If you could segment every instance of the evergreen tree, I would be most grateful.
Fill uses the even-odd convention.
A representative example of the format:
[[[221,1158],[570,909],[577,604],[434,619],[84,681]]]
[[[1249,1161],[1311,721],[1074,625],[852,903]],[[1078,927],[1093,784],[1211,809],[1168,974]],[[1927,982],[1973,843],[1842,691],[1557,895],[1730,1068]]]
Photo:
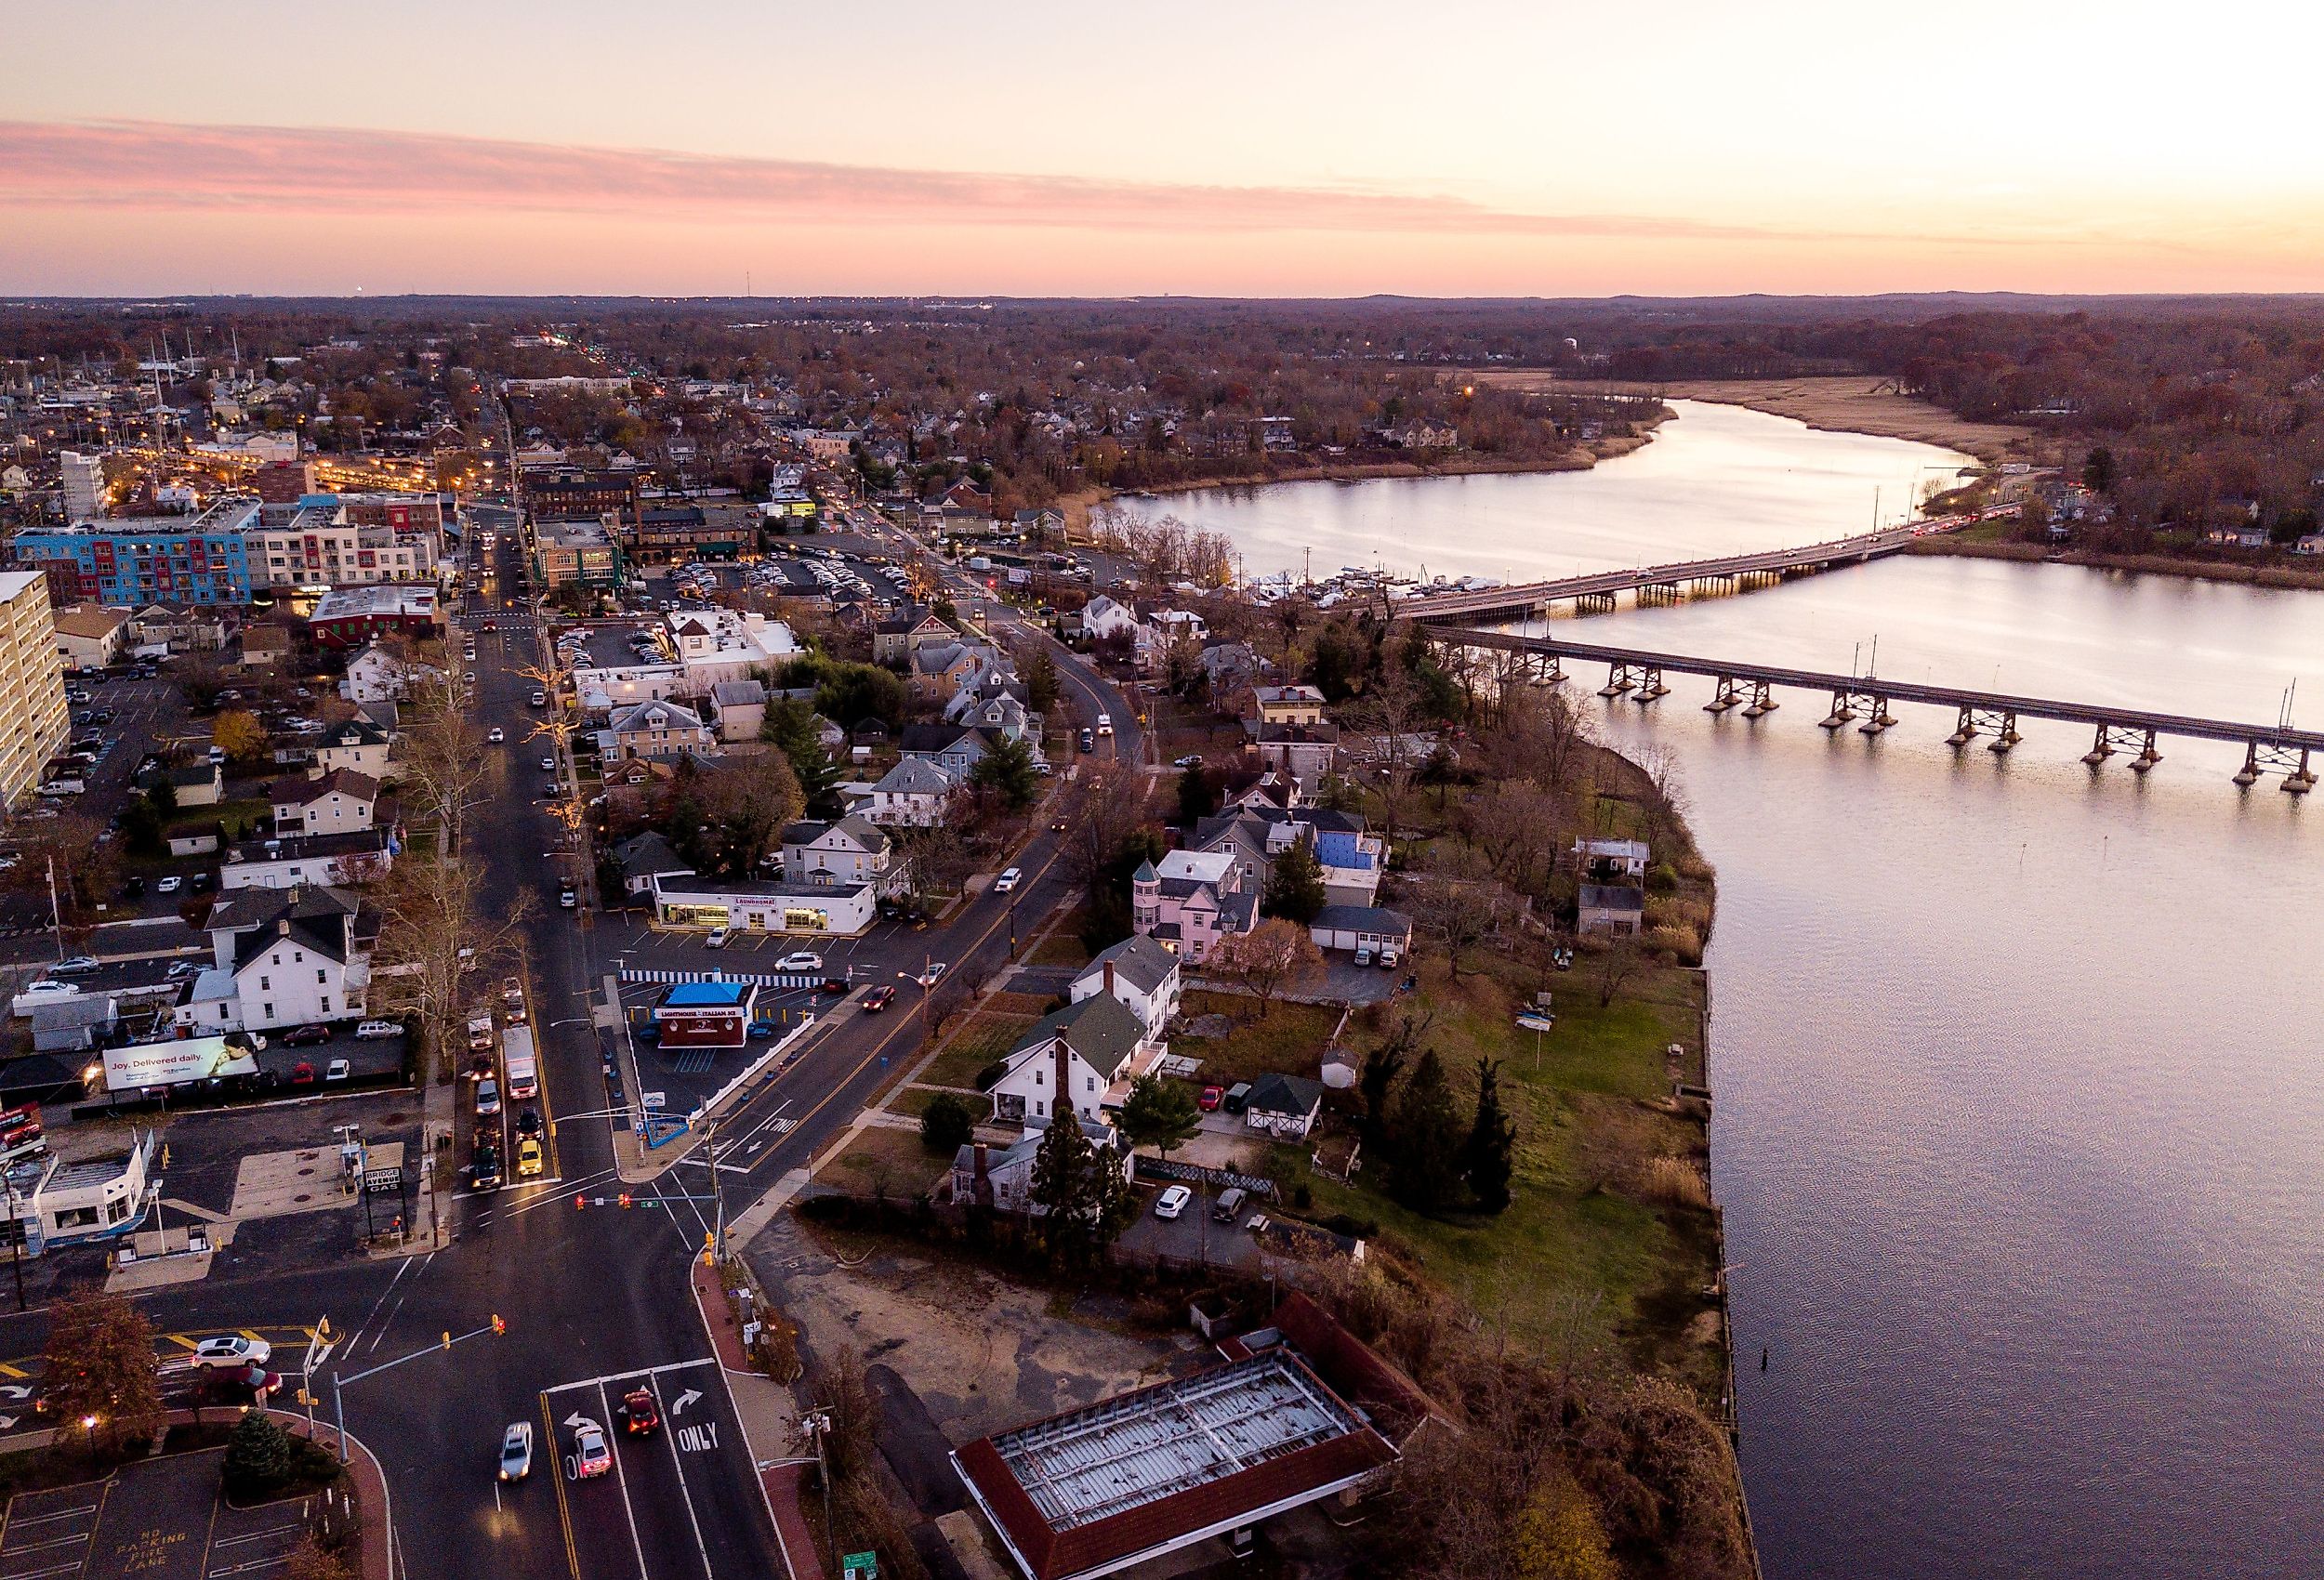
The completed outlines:
[[[970,783],[976,790],[993,795],[1010,810],[1018,810],[1029,806],[1039,791],[1030,744],[1023,738],[1004,738],[993,744],[970,771]]]
[[[1391,1194],[1408,1208],[1424,1213],[1441,1212],[1457,1199],[1460,1184],[1462,1135],[1442,1064],[1433,1048],[1423,1052],[1392,1107],[1388,1187]]]
[[[839,777],[839,770],[819,740],[815,711],[800,699],[781,698],[768,704],[760,728],[760,739],[774,744],[789,762],[809,811],[828,810],[817,806]]]
[[[1217,807],[1217,796],[1207,770],[1199,763],[1182,770],[1178,785],[1179,818],[1181,826],[1190,831],[1204,818],[1209,816]]]
[[[973,1118],[965,1101],[957,1093],[940,1092],[922,1113],[920,1130],[923,1146],[931,1152],[951,1155],[972,1138]]]
[[[1391,1149],[1390,1110],[1392,1092],[1419,1033],[1409,1016],[1400,1020],[1389,1036],[1367,1053],[1359,1077],[1358,1089],[1363,1101],[1362,1135],[1365,1145],[1385,1161]]]
[[[230,1496],[245,1497],[262,1495],[281,1486],[289,1477],[293,1448],[288,1434],[262,1410],[247,1409],[231,1432],[223,1463],[223,1479]]]
[[[1166,1159],[1169,1152],[1196,1134],[1200,1115],[1193,1094],[1184,1083],[1150,1073],[1137,1077],[1126,1097],[1119,1116],[1119,1128],[1131,1144],[1154,1146]]]
[[[1310,924],[1327,902],[1323,869],[1314,849],[1312,837],[1301,836],[1274,858],[1262,898],[1261,914],[1273,917],[1280,917],[1304,925]]]
[[[1026,705],[1030,711],[1046,715],[1052,711],[1060,696],[1060,680],[1054,659],[1047,644],[1037,647],[1023,669],[1023,678],[1026,688]]]
[[[1102,1152],[1090,1145],[1068,1099],[1060,1101],[1036,1152],[1030,1196],[1044,1211],[1040,1228],[1051,1257],[1071,1267],[1090,1262],[1129,1220],[1130,1198],[1118,1158],[1110,1148]]]
[[[1474,1121],[1462,1152],[1462,1168],[1472,1193],[1481,1210],[1498,1215],[1510,1205],[1515,1126],[1501,1105],[1498,1088],[1498,1062],[1481,1058],[1478,1062],[1479,1086]]]

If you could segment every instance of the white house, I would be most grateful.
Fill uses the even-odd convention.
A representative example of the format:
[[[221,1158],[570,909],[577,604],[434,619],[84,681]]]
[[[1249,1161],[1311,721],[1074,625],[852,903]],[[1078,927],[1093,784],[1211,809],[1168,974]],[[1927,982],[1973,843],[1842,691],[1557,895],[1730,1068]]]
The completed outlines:
[[[390,873],[397,848],[389,830],[376,827],[368,830],[245,841],[230,847],[218,874],[220,890],[253,889],[285,889],[309,885],[348,887],[384,879]]]
[[[804,821],[786,826],[781,835],[783,869],[788,883],[813,888],[851,887],[868,883],[884,891],[892,878],[893,842],[884,830],[862,817],[849,816],[833,823]]]
[[[376,781],[385,779],[391,742],[389,732],[366,718],[354,718],[328,732],[315,753],[315,761],[324,771],[344,769]]]
[[[956,787],[952,779],[933,762],[920,758],[904,758],[889,770],[853,807],[852,814],[878,825],[922,827],[938,826],[944,823]]]
[[[1181,971],[1179,957],[1151,938],[1134,937],[1112,946],[1096,956],[1071,983],[1070,999],[1076,1005],[1101,994],[1116,998],[1136,1016],[1147,1038],[1157,1040],[1180,1007]]]
[[[1148,1072],[1167,1051],[1164,1046],[1148,1038],[1137,1017],[1109,994],[1098,994],[1049,1014],[1026,1032],[1006,1058],[1003,1074],[991,1086],[995,1119],[1043,1129],[1066,1105],[1085,1121],[1103,1122],[1106,1108],[1118,1107],[1137,1075]]]
[[[378,794],[377,782],[369,776],[348,769],[336,769],[316,777],[297,777],[278,781],[269,794],[277,836],[335,834],[371,830]]]
[[[1032,1188],[1043,1129],[1030,1132],[1005,1148],[995,1149],[981,1141],[963,1144],[957,1152],[951,1175],[952,1201],[959,1205],[981,1205],[1003,1212],[1040,1213],[1046,1210],[1033,1199]],[[1083,1135],[1096,1153],[1118,1152],[1125,1179],[1135,1178],[1135,1160],[1118,1131],[1109,1125],[1083,1120]]]
[[[342,696],[358,704],[401,701],[414,685],[441,678],[441,672],[428,665],[404,661],[374,644],[349,661],[339,690]]]
[[[1639,840],[1577,839],[1572,849],[1577,869],[1591,882],[1611,884],[1642,884],[1651,861],[1650,846]]]
[[[213,941],[213,963],[185,987],[174,1013],[175,1025],[192,1036],[236,1029],[265,1030],[363,1015],[371,977],[371,942],[376,934],[376,918],[363,915],[354,894],[326,887],[303,887],[290,889],[247,889],[222,895],[206,924]]]
[[[1126,635],[1134,639],[1140,624],[1134,609],[1101,593],[1092,598],[1082,611],[1080,627],[1084,636],[1093,640],[1117,635]]]

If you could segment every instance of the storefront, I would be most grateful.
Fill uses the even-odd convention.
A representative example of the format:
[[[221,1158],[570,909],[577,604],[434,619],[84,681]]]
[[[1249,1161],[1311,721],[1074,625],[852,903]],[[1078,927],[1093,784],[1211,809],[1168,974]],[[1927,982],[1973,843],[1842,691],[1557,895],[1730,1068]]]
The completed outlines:
[[[865,932],[877,918],[876,892],[872,885],[830,888],[769,883],[735,883],[708,888],[689,874],[655,877],[654,890],[657,924],[665,928],[708,931],[722,928],[737,933],[850,937]]]

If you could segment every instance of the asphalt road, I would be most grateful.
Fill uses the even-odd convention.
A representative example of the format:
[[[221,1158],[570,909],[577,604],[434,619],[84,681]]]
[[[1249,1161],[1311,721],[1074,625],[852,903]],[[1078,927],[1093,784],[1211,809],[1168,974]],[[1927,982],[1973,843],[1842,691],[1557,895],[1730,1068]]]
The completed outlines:
[[[606,1088],[587,999],[636,935],[621,919],[558,908],[557,876],[575,867],[542,799],[528,678],[538,642],[522,600],[523,561],[512,536],[503,534],[487,596],[469,596],[464,621],[489,616],[500,629],[478,632],[477,749],[492,755],[485,793],[462,833],[488,913],[509,915],[524,896],[525,987],[542,1068],[541,1108],[555,1125],[548,1178],[456,1197],[445,1246],[404,1260],[363,1260],[340,1234],[314,1237],[312,1256],[261,1257],[249,1271],[157,1292],[145,1302],[164,1332],[297,1331],[329,1318],[334,1342],[316,1381],[321,1414],[328,1415],[337,1377],[349,1429],[377,1454],[389,1476],[403,1575],[488,1580],[766,1576],[780,1561],[750,1459],[690,1293],[688,1271],[722,1205],[730,1219],[833,1140],[922,1045],[926,994],[906,983],[885,1013],[865,1013],[858,994],[826,1008],[795,1062],[721,1125],[721,1167],[679,1166],[640,1191],[635,1210],[574,1207],[575,1195],[616,1194]],[[934,957],[971,981],[997,970],[1067,886],[1054,836],[1043,831],[1013,861],[1025,876],[1011,894],[978,893],[945,923],[917,932],[887,927],[846,950],[859,981],[891,981]],[[1143,746],[1131,706],[1079,658],[1059,650],[1060,673],[1086,716],[1113,714],[1116,749],[1133,761]],[[564,1476],[574,1416],[594,1418],[614,1434],[614,1474],[580,1481]],[[507,1487],[493,1473],[500,1434],[514,1420],[535,1425],[535,1474]],[[652,1438],[627,1439],[614,1414],[622,1393],[641,1385],[657,1394],[667,1424]],[[0,1312],[0,1355],[37,1355],[42,1322]],[[510,737],[504,747],[482,744],[495,723]]]

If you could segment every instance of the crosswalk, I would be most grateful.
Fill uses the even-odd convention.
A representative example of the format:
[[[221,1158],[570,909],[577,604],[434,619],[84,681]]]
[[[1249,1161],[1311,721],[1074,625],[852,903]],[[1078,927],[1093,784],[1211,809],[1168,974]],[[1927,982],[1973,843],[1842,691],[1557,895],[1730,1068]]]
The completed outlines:
[[[786,973],[759,974],[667,968],[623,968],[619,978],[624,983],[667,985],[718,981],[766,988],[789,989],[808,989],[819,986],[823,979],[812,973]]]

